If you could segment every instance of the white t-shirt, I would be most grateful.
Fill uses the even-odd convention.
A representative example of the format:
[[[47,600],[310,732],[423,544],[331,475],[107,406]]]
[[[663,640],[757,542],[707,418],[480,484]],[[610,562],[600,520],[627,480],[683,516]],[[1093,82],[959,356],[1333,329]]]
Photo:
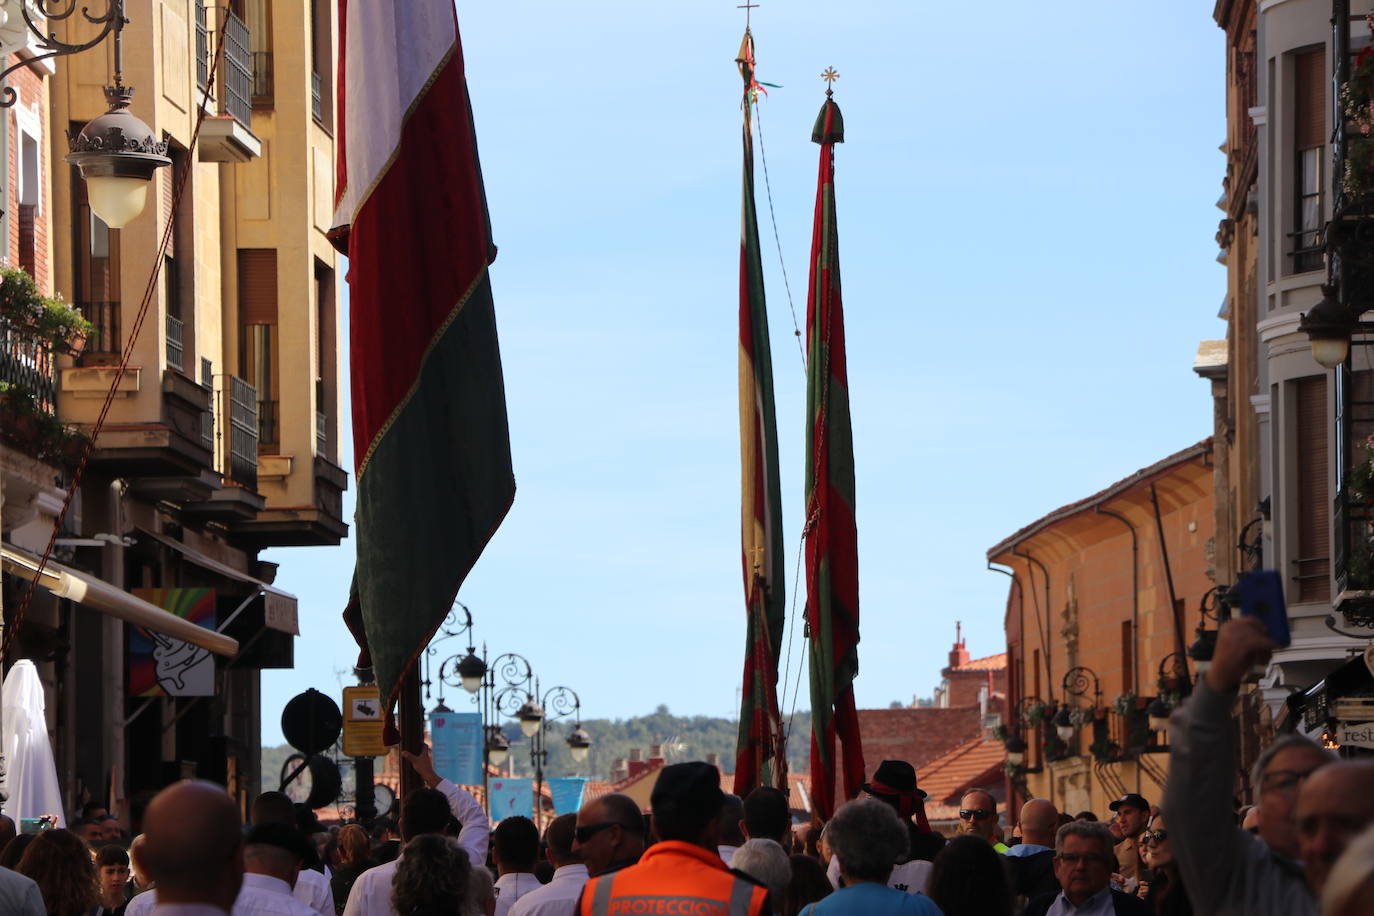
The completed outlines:
[[[294,897],[309,907],[321,916],[335,916],[335,908],[329,880],[325,875],[312,869],[302,868],[292,891]]]
[[[579,863],[558,868],[549,883],[522,895],[510,911],[509,916],[573,916],[577,900],[589,878],[586,866]]]
[[[933,863],[925,860],[912,860],[894,866],[886,886],[911,894],[925,893]],[[826,873],[833,888],[839,888],[840,864],[837,856],[832,856]]]
[[[494,884],[495,897],[495,916],[506,916],[514,904],[525,895],[542,887],[537,877],[531,873],[507,873],[499,877]]]

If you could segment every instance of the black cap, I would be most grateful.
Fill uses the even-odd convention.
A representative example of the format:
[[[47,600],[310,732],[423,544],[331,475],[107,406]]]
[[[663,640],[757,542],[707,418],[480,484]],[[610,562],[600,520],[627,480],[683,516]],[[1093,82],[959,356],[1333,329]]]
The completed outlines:
[[[664,803],[713,813],[719,811],[724,801],[724,794],[720,787],[720,772],[715,766],[698,761],[667,765],[660,771],[651,795],[651,807],[656,810]]]
[[[1150,811],[1150,805],[1141,795],[1134,793],[1127,793],[1120,798],[1112,802],[1108,806],[1110,810],[1115,812],[1122,806],[1130,806],[1147,813]]]
[[[265,823],[256,825],[249,829],[245,837],[245,845],[267,845],[277,847],[287,851],[303,861],[308,859],[310,850],[304,834],[292,826],[279,823]]]

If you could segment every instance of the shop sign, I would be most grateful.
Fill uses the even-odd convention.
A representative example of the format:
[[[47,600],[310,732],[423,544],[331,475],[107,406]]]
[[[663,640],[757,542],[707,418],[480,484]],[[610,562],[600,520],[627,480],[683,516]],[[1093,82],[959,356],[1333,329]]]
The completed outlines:
[[[1337,740],[1340,746],[1353,746],[1369,748],[1374,748],[1374,722],[1366,722],[1356,723],[1340,722]]]

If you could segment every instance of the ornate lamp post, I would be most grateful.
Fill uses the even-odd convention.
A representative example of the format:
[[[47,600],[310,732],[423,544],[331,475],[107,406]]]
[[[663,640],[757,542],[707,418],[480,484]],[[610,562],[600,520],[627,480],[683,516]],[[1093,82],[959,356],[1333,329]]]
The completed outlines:
[[[129,21],[124,15],[124,0],[106,0],[103,12],[93,16],[89,7],[72,0],[4,0],[0,7],[8,24],[16,21],[16,12],[24,27],[34,37],[39,54],[16,61],[0,73],[0,81],[18,69],[39,60],[76,54],[96,47],[112,33],[114,37],[114,61],[113,84],[104,88],[109,107],[105,114],[89,122],[77,135],[68,134],[70,151],[65,160],[77,166],[87,183],[89,205],[93,213],[112,229],[122,228],[144,210],[148,183],[157,169],[169,165],[166,141],[159,140],[150,128],[129,110],[134,89],[123,83],[122,29]],[[48,24],[73,18],[79,8],[84,22],[100,27],[96,35],[85,42],[70,43],[59,40],[55,31],[45,31],[39,20]],[[12,107],[18,100],[17,92],[7,85],[0,100],[0,108]],[[6,29],[13,34],[28,36],[18,29]]]
[[[582,727],[580,721],[580,698],[572,689],[562,686],[555,686],[544,693],[541,701],[532,705],[538,706],[540,716],[535,730],[531,735],[531,758],[536,778],[535,805],[537,825],[542,828],[542,793],[544,774],[543,770],[548,754],[545,744],[548,727],[551,721],[570,716],[574,717],[575,727],[566,740],[573,759],[578,762],[586,760],[592,741],[591,736]]]

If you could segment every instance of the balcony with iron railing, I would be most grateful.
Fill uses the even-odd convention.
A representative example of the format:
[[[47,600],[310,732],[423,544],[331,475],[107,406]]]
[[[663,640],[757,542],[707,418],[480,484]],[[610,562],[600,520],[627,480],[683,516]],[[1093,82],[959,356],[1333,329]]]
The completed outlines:
[[[225,391],[229,437],[227,453],[227,466],[228,476],[233,482],[255,489],[257,481],[259,428],[257,391],[254,386],[235,376],[227,376]]]
[[[224,62],[223,70],[225,89],[225,111],[246,128],[251,128],[252,99],[254,84],[254,75],[249,32],[247,25],[231,11],[224,11],[222,26],[225,31],[223,46]]]
[[[328,431],[327,416],[324,411],[317,410],[315,413],[315,446],[316,454],[323,457],[327,457]]]
[[[166,333],[166,361],[169,368],[179,371],[184,371],[184,323],[175,316],[168,314],[165,321]]]
[[[82,365],[96,365],[117,362],[121,352],[121,307],[119,302],[101,301],[77,302],[76,309],[95,327],[92,335],[78,361]]]

